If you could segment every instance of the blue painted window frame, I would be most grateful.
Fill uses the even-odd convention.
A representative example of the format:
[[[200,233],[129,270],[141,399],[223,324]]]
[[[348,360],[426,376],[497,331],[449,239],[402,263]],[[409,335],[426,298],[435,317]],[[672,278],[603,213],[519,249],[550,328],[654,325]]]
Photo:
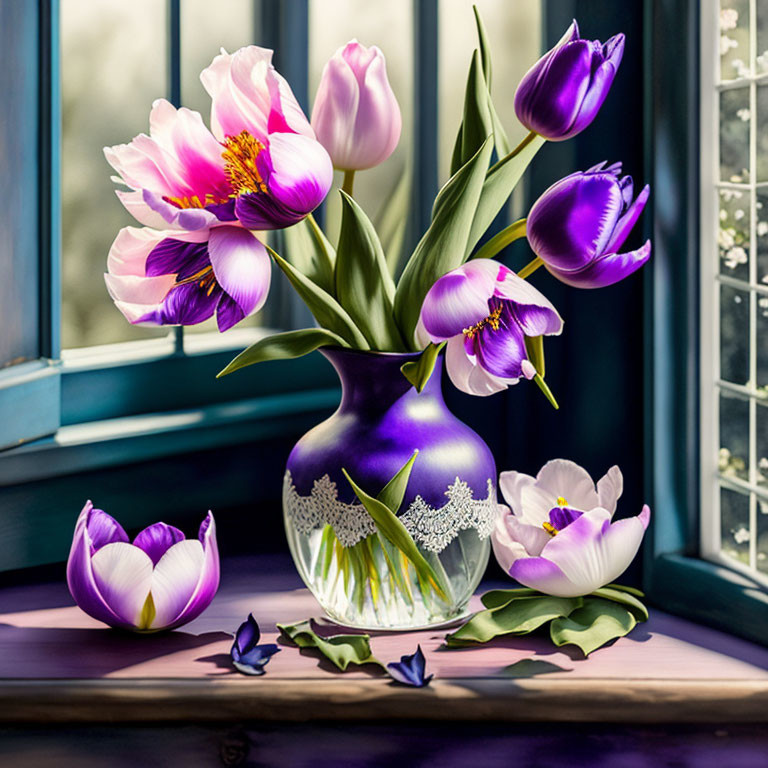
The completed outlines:
[[[667,610],[764,644],[768,643],[768,590],[748,575],[699,558],[699,295],[699,103],[700,5],[694,0],[651,0],[645,5],[646,66],[645,95],[646,176],[651,180],[653,213],[648,234],[654,240],[654,255],[645,277],[646,323],[645,339],[646,489],[655,511],[654,522],[645,543],[644,586],[654,603]]]

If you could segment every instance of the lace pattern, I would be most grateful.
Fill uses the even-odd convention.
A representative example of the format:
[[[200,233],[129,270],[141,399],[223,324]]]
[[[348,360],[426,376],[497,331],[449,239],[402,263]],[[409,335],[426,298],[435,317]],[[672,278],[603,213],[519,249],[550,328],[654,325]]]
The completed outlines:
[[[475,529],[482,540],[490,536],[494,526],[497,506],[492,479],[487,480],[488,497],[474,500],[472,489],[457,477],[445,492],[448,501],[440,508],[431,507],[421,496],[417,496],[400,519],[414,540],[428,551],[439,553],[463,530]],[[376,531],[375,523],[360,503],[346,503],[339,500],[336,485],[327,474],[315,481],[310,496],[301,496],[294,486],[290,471],[286,471],[283,488],[283,507],[299,533],[309,535],[314,529],[330,524],[343,547],[351,547]]]

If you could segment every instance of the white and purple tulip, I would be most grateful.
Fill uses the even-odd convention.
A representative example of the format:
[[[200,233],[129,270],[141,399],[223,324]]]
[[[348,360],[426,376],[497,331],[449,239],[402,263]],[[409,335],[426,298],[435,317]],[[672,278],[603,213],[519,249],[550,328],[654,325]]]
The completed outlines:
[[[385,56],[376,45],[368,48],[353,40],[337,50],[333,57],[325,64],[313,107],[311,124],[319,140],[329,153],[335,168],[346,171],[363,170],[379,165],[390,156],[399,141],[402,123],[400,109],[387,77]]]
[[[218,588],[220,571],[214,519],[210,511],[203,521],[197,539],[186,539],[182,531],[159,521],[137,534],[132,544],[118,522],[88,501],[78,518],[67,566],[67,579],[70,591],[78,606],[90,616],[113,627],[142,632],[151,632],[176,628],[190,622],[209,606]]]
[[[574,462],[556,459],[546,464],[535,478],[518,472],[503,472],[500,477],[500,488],[512,511],[501,505],[492,538],[494,554],[501,567],[520,584],[560,598],[586,595],[612,582],[624,572],[635,557],[650,519],[650,509],[646,504],[638,516],[612,522],[618,499],[622,492],[623,480],[620,470],[614,465],[596,485],[588,473]]]
[[[650,189],[646,184],[635,199],[631,176],[621,177],[621,162],[606,166],[604,162],[584,172],[576,172],[558,181],[543,193],[533,205],[527,218],[526,229],[529,244],[551,274],[565,284],[579,288],[598,288],[614,284],[635,272],[647,262],[651,253],[651,241],[647,241],[636,251],[618,253],[641,214],[649,197]]]
[[[189,231],[159,231],[148,228],[126,227],[119,232],[109,252],[105,279],[108,290],[117,307],[130,323],[138,325],[193,325],[204,321],[216,314],[218,328],[222,332],[261,309],[267,299],[271,277],[271,262],[265,247],[252,232],[240,226],[228,225]]]
[[[436,343],[447,341],[446,364],[449,376],[456,387],[469,394],[490,395],[518,382],[521,377],[532,379],[537,373],[526,352],[525,337],[561,334],[563,321],[553,306],[539,291],[502,264],[489,259],[478,259],[469,262],[439,278],[428,291],[422,306],[417,332],[420,340],[428,339]]]

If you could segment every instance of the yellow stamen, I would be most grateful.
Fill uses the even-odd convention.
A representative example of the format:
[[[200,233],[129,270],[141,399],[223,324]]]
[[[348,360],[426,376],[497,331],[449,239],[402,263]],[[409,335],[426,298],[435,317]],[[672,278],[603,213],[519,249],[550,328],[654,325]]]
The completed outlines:
[[[235,195],[261,192],[266,193],[268,189],[259,172],[256,161],[259,154],[266,147],[247,131],[242,131],[239,135],[226,137],[223,143],[225,149],[222,155],[225,162],[224,171]]]
[[[201,209],[209,205],[222,204],[227,202],[228,198],[219,198],[209,193],[201,200],[199,196],[195,195],[188,197],[178,197],[166,196],[163,199],[179,208],[184,209],[194,208]]]
[[[563,496],[559,496],[556,501],[557,505],[560,507],[564,507],[568,505],[567,501]]]
[[[189,277],[176,281],[176,285],[182,285],[199,281],[202,288],[209,278],[215,281],[212,271],[212,266],[208,265],[198,272]]]
[[[554,537],[559,532],[551,523],[547,522],[542,522],[542,526],[547,533]]]
[[[497,307],[490,315],[474,325],[467,328],[463,329],[463,334],[472,340],[478,332],[487,325],[491,327],[494,331],[500,329],[500,316],[502,312],[502,307]]]

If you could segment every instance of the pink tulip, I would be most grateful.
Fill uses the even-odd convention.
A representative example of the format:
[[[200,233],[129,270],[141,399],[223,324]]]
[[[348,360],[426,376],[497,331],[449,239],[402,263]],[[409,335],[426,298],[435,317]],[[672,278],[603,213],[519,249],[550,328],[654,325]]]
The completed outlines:
[[[380,164],[390,156],[399,141],[401,129],[401,114],[397,101],[387,78],[385,57],[377,46],[367,48],[353,40],[339,49],[325,65],[312,112],[312,125],[319,141],[327,149],[336,168],[344,171],[363,170]]]

